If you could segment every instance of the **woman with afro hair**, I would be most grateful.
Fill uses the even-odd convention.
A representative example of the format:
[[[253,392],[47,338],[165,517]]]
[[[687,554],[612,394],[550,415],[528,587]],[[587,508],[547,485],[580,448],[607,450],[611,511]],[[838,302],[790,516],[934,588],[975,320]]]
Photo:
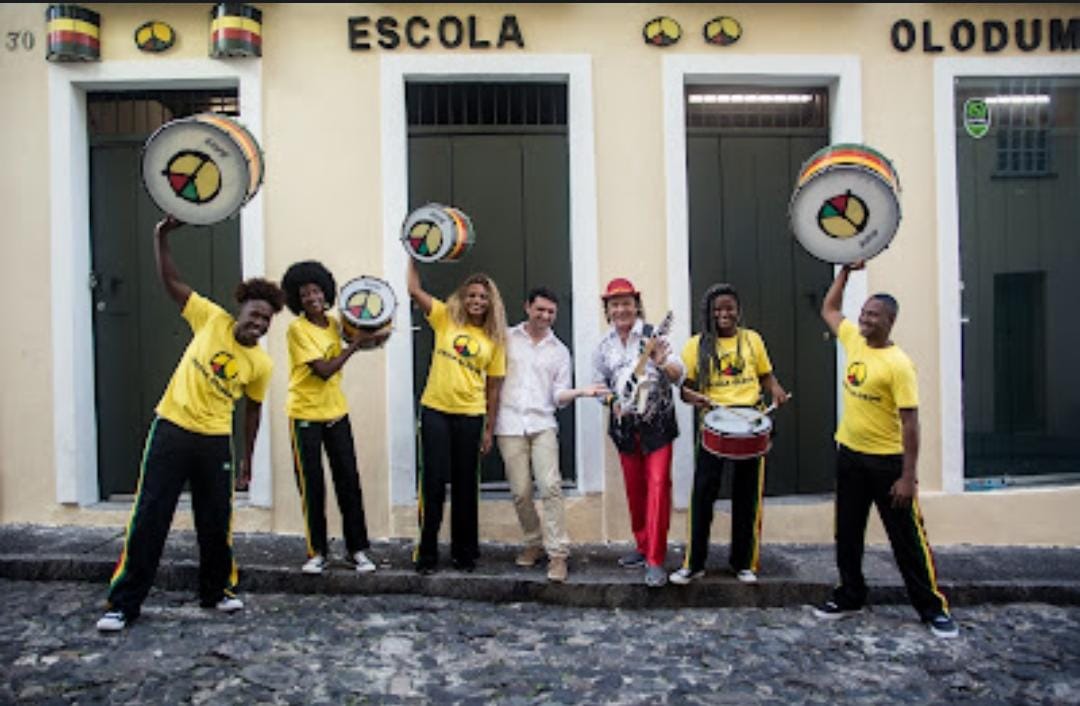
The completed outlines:
[[[321,575],[328,564],[328,543],[325,510],[326,487],[322,459],[325,450],[342,519],[347,558],[359,573],[373,572],[376,566],[365,554],[369,543],[353,438],[346,400],[341,387],[342,366],[359,350],[382,344],[390,334],[357,329],[343,349],[341,321],[328,311],[335,302],[336,285],[333,275],[320,262],[309,260],[295,263],[288,268],[282,280],[288,308],[297,316],[288,326],[287,337],[290,370],[286,410],[289,420],[295,475],[303,512],[308,559],[300,568],[304,574]]]
[[[244,604],[233,594],[238,576],[231,543],[232,503],[235,484],[231,436],[234,405],[243,397],[246,406],[245,441],[239,475],[248,476],[260,418],[260,409],[271,377],[272,359],[257,343],[268,330],[272,317],[283,307],[284,294],[276,284],[257,277],[241,283],[236,289],[237,318],[184,283],[174,262],[167,235],[182,224],[169,215],[155,227],[154,251],[157,272],[166,292],[180,308],[182,315],[194,333],[157,407],[147,436],[136,492],[123,549],[111,579],[107,612],[97,623],[98,631],[119,632],[139,616],[142,604],[150,590],[181,491],[188,482],[199,548],[199,598],[201,606],[229,613],[242,609]]]

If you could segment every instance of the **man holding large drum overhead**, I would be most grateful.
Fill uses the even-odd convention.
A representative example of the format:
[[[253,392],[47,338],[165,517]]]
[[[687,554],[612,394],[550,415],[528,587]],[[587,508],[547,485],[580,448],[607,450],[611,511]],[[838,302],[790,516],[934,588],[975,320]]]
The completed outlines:
[[[918,502],[916,470],[920,440],[916,370],[910,358],[889,338],[898,312],[898,303],[890,294],[873,294],[863,305],[856,325],[844,317],[840,307],[850,271],[863,268],[863,261],[841,267],[822,303],[821,316],[845,350],[847,366],[842,380],[844,411],[836,432],[836,558],[840,581],[829,600],[814,609],[817,616],[828,619],[844,617],[860,611],[866,603],[868,591],[862,569],[865,532],[871,504],[876,505],[912,604],[935,636],[953,638],[959,631],[949,612],[947,600],[937,586],[936,571]]]
[[[185,484],[189,482],[199,549],[199,604],[227,613],[243,609],[243,603],[232,593],[238,580],[231,539],[232,505],[235,469],[231,441],[234,405],[243,398],[246,404],[245,441],[240,475],[248,475],[260,417],[260,408],[270,381],[272,360],[257,342],[268,330],[272,317],[284,306],[285,295],[276,284],[260,278],[249,279],[237,287],[238,314],[235,318],[221,307],[197,293],[181,277],[172,257],[167,235],[181,223],[170,215],[155,226],[155,255],[158,277],[194,333],[158,405],[147,436],[135,499],[123,549],[111,579],[107,613],[97,623],[98,631],[119,632],[136,619],[153,581],[177,503]]]

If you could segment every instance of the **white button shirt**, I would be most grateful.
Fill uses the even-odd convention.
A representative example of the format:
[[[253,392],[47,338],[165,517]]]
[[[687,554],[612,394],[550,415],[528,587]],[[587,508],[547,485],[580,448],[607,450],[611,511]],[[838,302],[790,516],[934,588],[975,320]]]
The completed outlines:
[[[507,371],[501,390],[499,406],[494,429],[494,435],[511,436],[527,435],[558,427],[554,413],[559,406],[556,400],[559,393],[571,387],[571,359],[567,347],[549,330],[545,338],[537,343],[533,341],[523,322],[509,329],[506,343]]]

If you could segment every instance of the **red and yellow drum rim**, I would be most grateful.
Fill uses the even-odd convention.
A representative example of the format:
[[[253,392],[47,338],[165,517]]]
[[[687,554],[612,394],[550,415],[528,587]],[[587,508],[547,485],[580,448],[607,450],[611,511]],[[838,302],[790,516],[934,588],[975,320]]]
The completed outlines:
[[[455,221],[455,238],[454,245],[444,259],[450,261],[456,260],[464,251],[467,239],[467,226],[457,210],[452,207],[447,207],[443,210]]]
[[[198,120],[212,124],[224,131],[238,145],[247,158],[249,170],[249,187],[248,192],[249,198],[257,192],[263,178],[263,162],[259,148],[250,132],[236,123],[219,115],[208,113],[195,116]]]
[[[825,169],[833,166],[854,165],[865,167],[882,177],[894,190],[899,190],[899,184],[895,174],[888,165],[869,153],[857,150],[843,150],[831,153],[816,160],[807,166],[799,177],[798,186],[802,186],[816,174]]]

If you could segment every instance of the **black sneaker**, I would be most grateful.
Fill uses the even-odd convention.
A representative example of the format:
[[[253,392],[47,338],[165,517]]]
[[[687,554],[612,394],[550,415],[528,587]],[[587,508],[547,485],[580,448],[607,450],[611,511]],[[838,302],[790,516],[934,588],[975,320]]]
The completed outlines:
[[[852,616],[861,612],[862,608],[846,608],[842,607],[836,602],[830,599],[818,606],[813,606],[814,615],[820,619],[833,620]]]
[[[946,613],[939,613],[928,620],[927,623],[931,633],[937,637],[947,639],[956,638],[959,633],[958,627],[954,620]]]
[[[636,568],[640,568],[645,566],[645,557],[639,552],[635,551],[618,559],[618,565],[623,568],[631,569]]]
[[[463,559],[453,559],[452,564],[453,568],[459,571],[470,573],[476,569],[476,564],[475,560]]]
[[[436,573],[437,569],[436,563],[431,561],[417,561],[414,565],[416,573],[420,575],[430,575]]]

